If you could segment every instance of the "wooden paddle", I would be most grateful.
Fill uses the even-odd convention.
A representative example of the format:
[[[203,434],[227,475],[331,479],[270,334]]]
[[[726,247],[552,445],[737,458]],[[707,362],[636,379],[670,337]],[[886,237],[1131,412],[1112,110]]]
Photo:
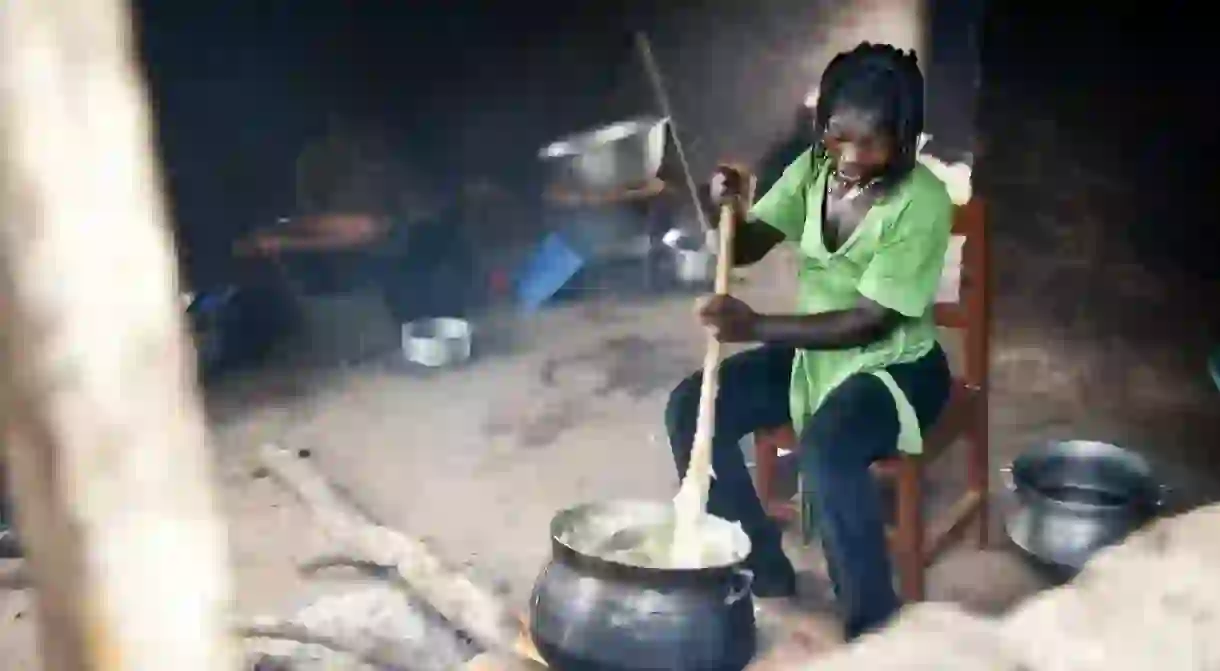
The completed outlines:
[[[712,476],[712,444],[715,428],[715,408],[719,385],[718,375],[723,346],[709,328],[703,367],[701,390],[694,438],[688,467],[675,500],[675,525],[672,558],[677,566],[698,565],[702,544],[697,537],[702,518],[706,511],[708,493]],[[718,232],[719,248],[715,275],[714,292],[718,295],[729,296],[731,273],[733,263],[732,252],[736,221],[732,206],[725,205],[720,208]],[[747,205],[753,202],[755,182],[754,177],[743,171],[747,178],[747,188],[744,197]]]

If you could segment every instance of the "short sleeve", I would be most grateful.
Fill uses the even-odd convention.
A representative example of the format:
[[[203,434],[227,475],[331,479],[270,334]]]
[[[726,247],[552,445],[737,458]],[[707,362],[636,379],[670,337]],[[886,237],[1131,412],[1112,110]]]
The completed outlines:
[[[900,205],[897,214],[885,225],[880,234],[876,251],[866,267],[858,285],[858,292],[866,298],[908,317],[921,317],[934,303],[944,266],[952,225],[952,204],[941,183],[925,183],[911,192],[906,202]]]
[[[814,172],[811,150],[807,150],[785,169],[783,173],[762,198],[755,203],[749,213],[749,219],[763,222],[780,231],[788,240],[799,240],[803,232],[807,215],[806,200],[808,186],[811,182]]]

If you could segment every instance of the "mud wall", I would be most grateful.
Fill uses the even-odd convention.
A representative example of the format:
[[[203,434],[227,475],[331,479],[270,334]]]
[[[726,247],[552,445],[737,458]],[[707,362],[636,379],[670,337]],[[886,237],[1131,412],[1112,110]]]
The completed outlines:
[[[1066,432],[1120,442],[1158,454],[1214,479],[1219,464],[1210,443],[1217,430],[1216,391],[1203,370],[1207,348],[1220,341],[1217,325],[1220,277],[1212,252],[1220,245],[1211,211],[1197,183],[1207,152],[1214,150],[1217,134],[1207,117],[1216,113],[1217,95],[1194,84],[1205,74],[1188,49],[1207,23],[1200,17],[1162,16],[1116,7],[1078,22],[1069,18],[1049,29],[1047,16],[1021,4],[996,0],[981,32],[984,79],[979,104],[980,153],[975,172],[976,190],[988,196],[995,257],[993,382],[1000,394],[1038,396],[1054,402]],[[1156,28],[1175,31],[1171,44],[1151,45],[1132,38]],[[1169,76],[1147,68],[1151,63],[1176,62],[1181,67]]]
[[[952,161],[974,152],[977,192],[988,198],[995,243],[995,386],[1000,392],[1039,396],[1058,405],[1064,422],[1090,434],[1175,450],[1211,466],[1213,450],[1197,449],[1215,394],[1202,370],[1203,352],[1217,337],[1215,234],[1194,179],[1215,141],[1214,115],[1188,36],[1176,47],[1148,47],[1123,37],[1128,29],[1163,21],[1179,35],[1190,28],[1186,19],[1145,16],[1117,7],[1074,29],[1067,18],[1014,2],[766,0],[689,3],[610,1],[576,9],[482,2],[311,3],[291,12],[264,10],[240,19],[217,8],[146,21],[146,47],[179,229],[201,275],[221,276],[233,234],[291,208],[291,162],[294,151],[336,111],[355,115],[397,130],[403,152],[451,187],[478,173],[502,182],[527,202],[538,197],[536,148],[564,133],[655,108],[630,37],[635,28],[647,30],[666,75],[676,114],[699,174],[723,157],[757,163],[790,150],[798,108],[832,54],[864,38],[920,47],[928,76],[930,152]],[[1159,58],[1176,66],[1152,78],[1144,65]]]
[[[961,4],[923,0],[855,0],[846,3],[821,0],[762,0],[750,3],[711,0],[699,3],[600,3],[595,10],[550,17],[546,34],[536,32],[518,53],[508,53],[518,45],[472,46],[458,75],[426,102],[435,118],[442,111],[452,119],[445,133],[445,162],[462,172],[483,170],[508,176],[535,162],[535,150],[558,136],[615,119],[659,111],[632,40],[634,30],[645,31],[665,78],[674,113],[696,171],[702,174],[724,157],[755,163],[794,134],[798,111],[832,56],[866,39],[919,49],[929,81],[929,132],[941,139],[939,152],[956,157],[972,147],[975,88],[978,81],[977,28],[982,16],[982,2],[964,10]]]

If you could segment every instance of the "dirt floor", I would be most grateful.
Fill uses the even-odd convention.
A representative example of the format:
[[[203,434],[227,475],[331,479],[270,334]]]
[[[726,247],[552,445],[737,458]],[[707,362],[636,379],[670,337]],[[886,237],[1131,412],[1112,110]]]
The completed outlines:
[[[429,540],[450,559],[467,565],[524,609],[532,580],[548,556],[548,519],[560,508],[595,498],[669,498],[677,486],[660,418],[668,389],[701,362],[703,338],[693,321],[689,296],[646,300],[593,299],[528,317],[490,316],[477,323],[480,347],[476,358],[463,368],[427,373],[409,369],[383,354],[352,365],[285,366],[230,378],[207,392],[222,502],[229,520],[239,608],[243,614],[286,613],[333,586],[298,576],[296,564],[322,548],[307,516],[285,492],[253,467],[253,450],[265,441],[305,451],[376,520]],[[999,542],[991,551],[955,550],[931,570],[930,596],[996,612],[1045,584]],[[998,469],[1023,447],[1043,438],[1105,434],[1104,418],[1066,416],[1061,405],[1033,396],[997,395],[992,402],[993,462]],[[32,668],[34,650],[28,593],[16,585],[0,594],[0,653],[6,669]],[[739,292],[759,309],[781,309],[790,294],[781,258],[750,273]],[[826,608],[817,549],[794,549],[810,576],[806,591],[810,608]],[[961,480],[955,463],[931,474],[932,505]],[[1200,497],[1209,484],[1189,481],[1188,472],[1177,479],[1182,500]],[[994,529],[1002,510],[1002,483],[995,477]],[[12,583],[21,579],[10,565]]]

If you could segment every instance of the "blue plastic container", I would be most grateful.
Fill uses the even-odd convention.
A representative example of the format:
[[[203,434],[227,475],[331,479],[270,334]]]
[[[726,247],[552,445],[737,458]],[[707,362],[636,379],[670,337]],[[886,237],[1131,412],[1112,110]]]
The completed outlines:
[[[521,306],[530,311],[538,309],[559,292],[586,264],[586,257],[569,245],[559,233],[551,233],[545,238],[519,274],[516,284],[516,297]]]

